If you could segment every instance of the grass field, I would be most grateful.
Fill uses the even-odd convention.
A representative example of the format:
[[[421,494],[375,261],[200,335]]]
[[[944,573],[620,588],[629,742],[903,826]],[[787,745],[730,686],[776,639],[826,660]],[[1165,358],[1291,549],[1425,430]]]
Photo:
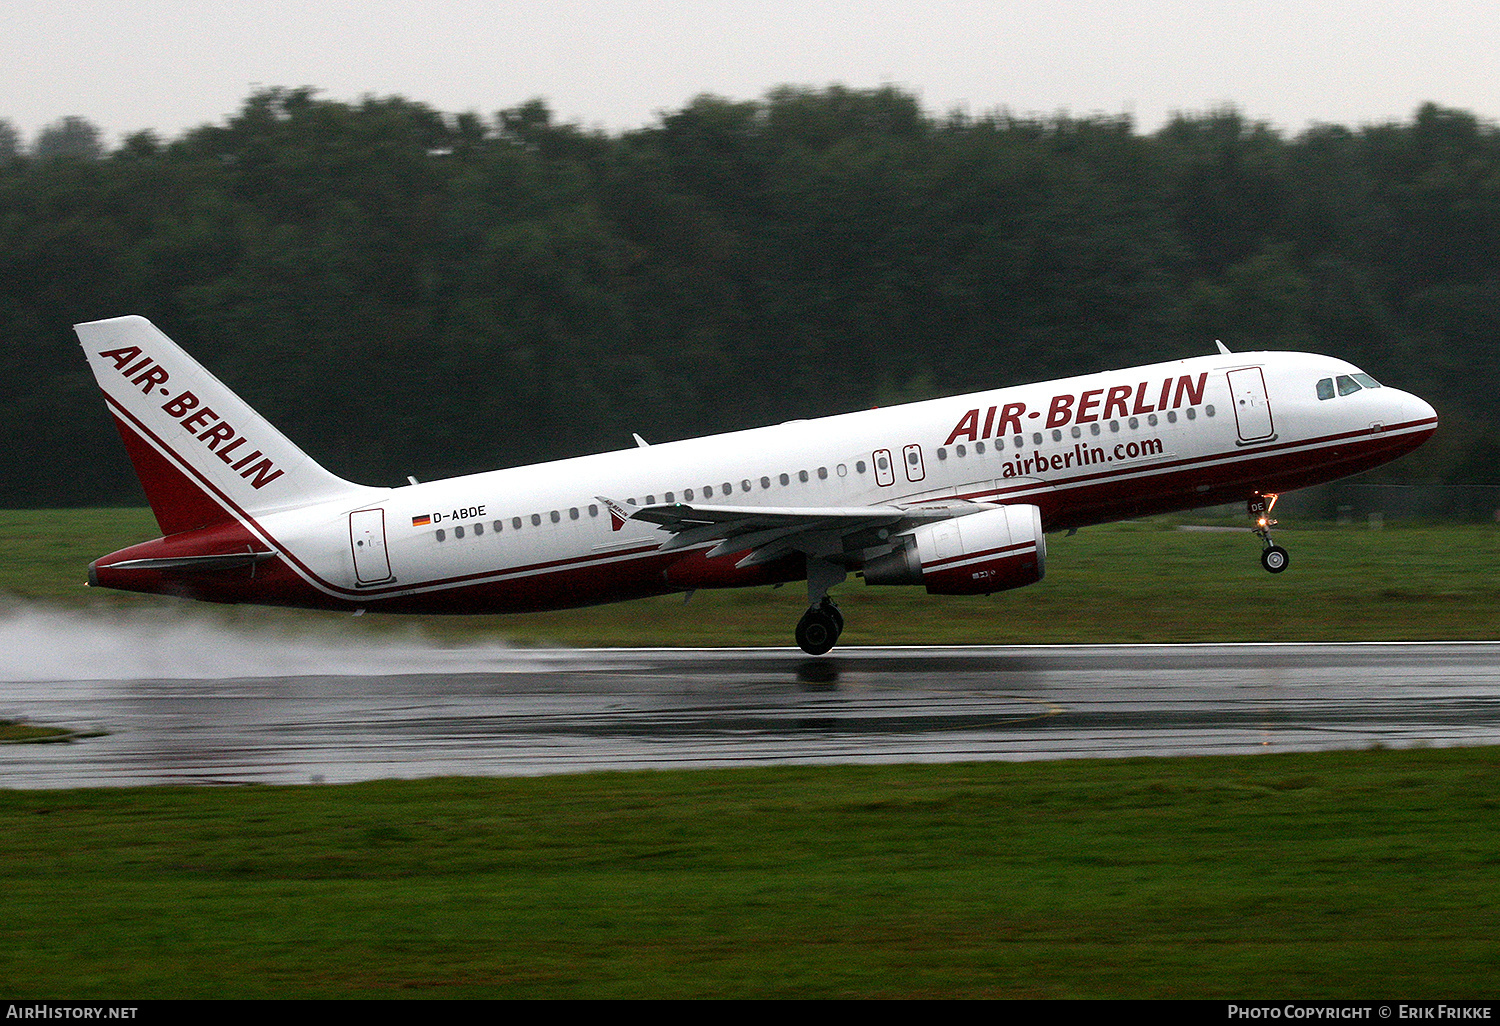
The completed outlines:
[[[334,787],[0,792],[0,992],[9,997],[897,997],[1494,998],[1500,965],[1500,750],[1452,749],[1197,759],[611,774],[532,779],[387,782]]]
[[[1074,536],[1049,535],[1046,579],[1035,586],[988,597],[931,597],[920,588],[870,588],[853,579],[834,591],[849,623],[840,644],[1091,643],[1240,641],[1479,640],[1500,637],[1500,525],[1385,527],[1297,525],[1276,534],[1293,556],[1290,570],[1274,577],[1259,568],[1259,542],[1246,531],[1181,531],[1190,522],[1178,517],[1087,529]],[[227,610],[83,588],[87,565],[95,557],[160,533],[146,510],[0,512],[0,595],[54,605],[184,609],[207,615],[350,632],[418,629],[442,641],[506,640],[526,644],[633,646],[674,645],[791,645],[792,628],[806,603],[803,585],[695,594],[686,605],[680,596],[568,611],[495,617],[369,617],[251,609]],[[1240,525],[1238,517],[1211,526]]]
[[[0,995],[11,998],[294,997],[896,997],[1495,998],[1500,982],[1500,749],[1482,748],[974,765],[802,768],[386,782],[334,787],[0,791]],[[839,589],[849,624],[843,643],[1439,639],[1493,639],[1500,606],[1500,529],[1481,527],[1306,528],[1278,533],[1294,564],[1279,578],[1261,572],[1249,534],[1177,531],[1178,522],[1156,520],[1049,538],[1048,578],[1038,586],[988,599],[936,599],[911,589]],[[0,589],[19,604],[134,609],[341,633],[417,629],[438,641],[597,644],[786,644],[803,600],[798,586],[506,618],[384,618],[188,606],[79,588],[88,559],[157,533],[145,511],[0,513]]]

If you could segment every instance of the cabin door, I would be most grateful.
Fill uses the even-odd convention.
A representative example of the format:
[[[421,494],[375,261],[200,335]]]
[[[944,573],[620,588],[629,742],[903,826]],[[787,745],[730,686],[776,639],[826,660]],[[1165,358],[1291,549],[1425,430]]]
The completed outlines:
[[[1236,419],[1239,441],[1245,443],[1268,440],[1276,436],[1266,387],[1261,367],[1249,367],[1229,371],[1227,376]]]
[[[392,577],[387,551],[383,509],[356,510],[350,514],[350,537],[357,584],[364,585],[387,581]]]

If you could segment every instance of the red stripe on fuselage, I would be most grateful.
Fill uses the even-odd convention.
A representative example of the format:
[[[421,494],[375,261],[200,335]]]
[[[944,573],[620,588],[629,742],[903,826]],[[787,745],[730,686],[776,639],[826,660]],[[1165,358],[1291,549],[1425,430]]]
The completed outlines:
[[[1110,469],[1062,478],[1028,478],[1013,484],[959,493],[958,498],[982,502],[1025,502],[1039,505],[1046,531],[1080,527],[1132,516],[1148,515],[1242,500],[1254,493],[1286,492],[1346,476],[1383,464],[1420,446],[1436,430],[1434,419],[1400,425],[1376,432],[1367,429],[1231,452],[1219,452],[1173,460],[1133,460],[1113,465]]]
[[[177,571],[125,571],[150,588],[117,583],[110,586],[229,602],[251,602],[319,608],[374,608],[397,612],[511,612],[596,604],[677,591],[667,572],[693,550],[660,551],[654,542],[611,553],[561,557],[520,566],[360,591],[325,581],[138,419],[106,396],[117,413],[117,424],[136,465],[149,464],[161,494],[181,498],[185,523],[213,514],[237,518],[246,544],[258,537],[277,551],[279,557],[242,570],[195,574]],[[1105,522],[1123,517],[1170,511],[1242,499],[1254,492],[1288,491],[1373,467],[1420,445],[1436,428],[1433,420],[1396,426],[1381,432],[1362,430],[1232,452],[1161,461],[1132,460],[1101,471],[1059,479],[1039,479],[960,495],[978,501],[1024,501],[1038,504],[1047,530]],[[96,562],[102,584],[109,571],[108,562],[157,556],[168,537],[124,550]],[[801,577],[791,564],[743,583]],[[183,536],[172,551],[224,551],[192,544]],[[151,449],[149,438],[166,456]]]

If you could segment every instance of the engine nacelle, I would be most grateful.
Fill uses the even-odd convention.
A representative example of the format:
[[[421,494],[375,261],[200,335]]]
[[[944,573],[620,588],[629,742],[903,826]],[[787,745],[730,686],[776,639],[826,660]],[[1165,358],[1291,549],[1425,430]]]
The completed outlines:
[[[923,525],[904,538],[903,543],[891,552],[866,561],[863,574],[867,584],[924,584],[930,594],[986,594],[1036,583],[1044,576],[1046,548],[1039,508],[1034,505],[1012,505]]]

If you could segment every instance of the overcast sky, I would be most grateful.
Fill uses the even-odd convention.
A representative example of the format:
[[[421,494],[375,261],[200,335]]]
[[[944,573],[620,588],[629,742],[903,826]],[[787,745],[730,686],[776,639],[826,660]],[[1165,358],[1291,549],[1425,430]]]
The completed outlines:
[[[66,115],[81,115],[104,130],[111,146],[125,133],[150,128],[167,139],[199,124],[224,122],[257,86],[313,86],[334,100],[397,94],[447,112],[492,112],[540,96],[560,120],[613,131],[644,126],[702,93],[752,100],[779,84],[872,88],[888,83],[917,94],[929,112],[1009,110],[1015,114],[1130,114],[1142,131],[1154,130],[1174,111],[1199,112],[1231,104],[1248,116],[1294,133],[1311,123],[1364,124],[1407,119],[1426,100],[1500,121],[1500,3],[1202,0],[1147,3],[973,0],[369,0],[198,0],[6,0],[0,25],[0,114],[30,140],[39,128]]]

